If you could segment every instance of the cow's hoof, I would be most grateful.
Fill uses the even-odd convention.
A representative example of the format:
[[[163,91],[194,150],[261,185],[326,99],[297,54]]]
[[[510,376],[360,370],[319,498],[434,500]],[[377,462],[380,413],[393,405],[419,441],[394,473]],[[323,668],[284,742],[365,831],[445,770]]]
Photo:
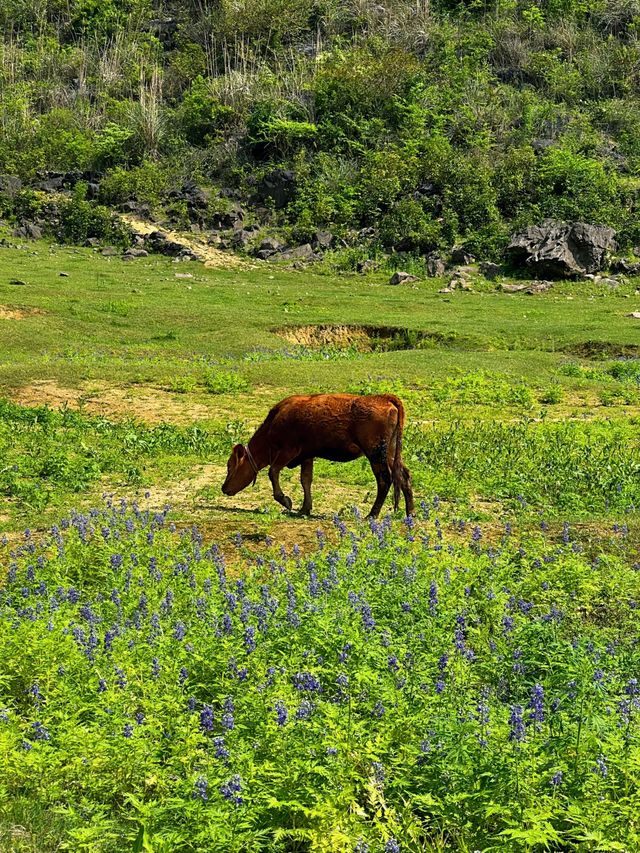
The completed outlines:
[[[287,496],[283,496],[282,503],[288,511],[292,511],[292,503],[291,499]]]
[[[299,513],[300,516],[304,516],[308,517],[311,516],[311,507],[307,507],[303,505],[300,510]]]

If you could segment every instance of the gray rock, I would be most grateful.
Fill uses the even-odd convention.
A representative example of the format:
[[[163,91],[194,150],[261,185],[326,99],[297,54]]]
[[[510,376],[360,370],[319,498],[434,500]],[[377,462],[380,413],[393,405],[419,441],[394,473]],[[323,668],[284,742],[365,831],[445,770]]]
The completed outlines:
[[[277,253],[272,250],[264,249],[259,249],[255,254],[255,258],[262,260],[267,260],[271,258],[277,259]]]
[[[270,198],[275,208],[280,209],[286,206],[295,196],[297,189],[296,177],[294,171],[277,168],[273,170],[264,176],[256,188],[256,201],[263,202]]]
[[[640,311],[636,311],[638,312],[632,312],[627,315],[628,317],[640,320]]]
[[[114,257],[119,254],[118,250],[112,246],[107,246],[101,250],[101,255],[105,257]]]
[[[446,265],[444,259],[437,253],[432,253],[426,257],[426,266],[427,274],[431,277],[440,277],[444,275],[446,271]]]
[[[149,253],[146,249],[135,247],[131,247],[124,252],[124,256],[135,258],[147,257]]]
[[[259,247],[260,250],[267,250],[272,252],[277,251],[283,248],[282,242],[276,238],[270,237],[262,240]]]
[[[378,270],[380,266],[380,262],[372,259],[365,259],[365,260],[357,262],[356,268],[357,272],[363,274],[367,274]]]
[[[41,239],[43,235],[42,228],[34,223],[30,222],[25,222],[16,227],[13,233],[15,237],[33,239]]]
[[[10,285],[22,286],[26,286],[26,282],[23,280],[13,278],[8,280]]]
[[[65,278],[69,277],[69,273],[65,272],[60,272],[59,275],[59,277],[63,277]]]
[[[485,278],[492,281],[496,279],[502,273],[502,269],[499,264],[494,263],[485,261],[480,263],[479,267],[480,271]]]
[[[611,272],[616,273],[625,273],[631,275],[636,275],[640,274],[640,262],[629,261],[623,258],[619,258],[611,262],[610,267]]]
[[[389,281],[389,285],[398,285],[403,283],[407,283],[414,282],[420,280],[416,277],[404,271],[396,271],[391,277]]]
[[[294,258],[305,259],[312,259],[314,255],[313,249],[310,243],[306,243],[293,248],[289,250],[290,256]]]
[[[472,263],[475,261],[475,257],[462,246],[454,246],[451,251],[450,255],[451,263],[454,264],[467,265]]]
[[[314,249],[322,251],[325,251],[331,248],[335,242],[335,237],[331,232],[319,230],[313,234],[311,242]]]
[[[237,248],[245,248],[253,240],[253,234],[243,229],[236,229],[230,239],[232,245]]]
[[[517,293],[523,293],[531,295],[546,291],[552,287],[552,282],[548,281],[534,281],[532,282],[517,284],[502,284],[500,288],[503,292],[512,294]]]
[[[34,189],[44,192],[58,192],[64,188],[64,178],[61,174],[60,176],[52,177],[34,184]]]
[[[3,194],[12,197],[21,190],[23,185],[21,180],[19,177],[12,175],[0,175],[0,194]]]
[[[532,226],[513,236],[506,252],[514,264],[535,270],[539,274],[554,277],[553,278],[580,275],[602,269],[606,262],[607,253],[615,249],[615,231],[609,227],[591,225],[586,223],[565,223],[548,220],[537,226]]]

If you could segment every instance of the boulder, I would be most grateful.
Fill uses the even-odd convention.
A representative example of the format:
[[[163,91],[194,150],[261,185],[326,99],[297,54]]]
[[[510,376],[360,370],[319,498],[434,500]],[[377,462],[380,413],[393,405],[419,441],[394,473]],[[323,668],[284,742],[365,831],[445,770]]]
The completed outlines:
[[[440,277],[444,275],[446,271],[446,265],[444,259],[437,253],[430,253],[426,259],[426,268],[427,274],[431,277]]]
[[[326,231],[318,230],[312,235],[311,244],[314,249],[318,251],[325,251],[329,249],[334,245],[335,239],[333,233]]]
[[[475,257],[462,246],[454,246],[451,251],[450,256],[451,263],[454,264],[468,265],[475,261]]]
[[[101,255],[105,257],[114,257],[118,255],[118,251],[115,247],[111,246],[104,247],[101,252]]]
[[[389,281],[389,285],[398,285],[403,283],[407,283],[414,282],[420,280],[416,277],[404,271],[396,271],[391,277]]]
[[[64,186],[64,175],[55,175],[47,178],[34,184],[34,189],[44,192],[58,192],[62,190]]]
[[[284,260],[296,259],[301,260],[312,260],[315,258],[312,246],[308,243],[295,247],[287,249],[279,256]]]
[[[0,175],[0,193],[11,197],[13,196],[22,189],[22,182],[19,177],[12,175]]]
[[[297,188],[296,177],[293,171],[279,168],[273,170],[266,174],[258,184],[256,188],[256,199],[261,202],[271,199],[275,208],[280,209],[284,207],[294,198]]]
[[[148,257],[148,251],[142,248],[136,247],[131,247],[124,252],[124,256],[135,258]]]
[[[633,262],[623,258],[621,259],[615,259],[610,265],[611,272],[616,273],[625,273],[631,275],[636,275],[640,274],[640,262]]]
[[[513,236],[507,250],[508,256],[515,265],[532,269],[538,274],[555,278],[580,275],[601,270],[606,263],[607,253],[615,248],[615,231],[609,227],[592,225],[585,223],[564,223],[546,219],[541,225],[531,226]]]
[[[24,222],[16,228],[13,233],[15,237],[34,239],[34,240],[42,238],[43,234],[42,228],[37,224],[30,222]]]
[[[267,250],[273,252],[277,251],[283,248],[283,243],[277,239],[273,237],[269,237],[262,240],[259,247],[260,250]]]
[[[236,229],[230,239],[231,245],[237,248],[246,248],[253,238],[253,234],[243,229]]]
[[[255,253],[255,257],[260,260],[267,260],[273,257],[275,260],[277,253],[272,250],[264,249],[260,249]]]
[[[481,262],[479,267],[480,271],[485,278],[492,281],[496,279],[502,272],[502,268],[498,264],[490,262],[484,261],[486,262]]]
[[[504,284],[499,288],[506,293],[525,293],[531,295],[546,291],[552,287],[552,282],[548,281],[534,281],[532,282],[517,284]]]
[[[227,211],[218,213],[213,216],[211,220],[212,227],[216,230],[223,230],[241,227],[245,217],[245,213],[242,207],[238,205],[231,205]]]

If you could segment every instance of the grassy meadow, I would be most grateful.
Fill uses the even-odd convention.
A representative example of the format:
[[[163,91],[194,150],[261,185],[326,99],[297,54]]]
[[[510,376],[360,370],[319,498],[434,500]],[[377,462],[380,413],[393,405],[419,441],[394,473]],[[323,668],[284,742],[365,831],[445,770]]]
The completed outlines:
[[[336,276],[328,259],[312,273],[264,264],[226,270],[150,257],[126,263],[83,250],[36,243],[0,253],[0,566],[0,851],[47,851],[287,851],[634,851],[640,846],[638,819],[640,767],[637,606],[640,599],[640,321],[627,316],[640,308],[635,279],[613,288],[593,282],[561,282],[539,295],[509,294],[479,277],[472,292],[440,293],[441,279],[389,287],[386,274]],[[367,463],[316,464],[312,519],[285,513],[271,498],[267,477],[232,499],[219,493],[230,446],[248,439],[271,405],[288,394],[313,391],[394,392],[407,404],[404,458],[413,474],[418,517],[362,521],[375,493]],[[282,483],[299,506],[298,471]]]

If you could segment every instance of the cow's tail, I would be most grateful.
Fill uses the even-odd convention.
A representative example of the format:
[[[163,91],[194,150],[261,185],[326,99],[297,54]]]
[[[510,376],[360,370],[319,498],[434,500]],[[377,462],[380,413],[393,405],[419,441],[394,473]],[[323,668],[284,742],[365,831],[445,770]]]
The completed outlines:
[[[402,441],[405,418],[405,413],[402,401],[397,396],[389,395],[390,402],[396,407],[398,414],[398,419],[395,432],[395,452],[392,467],[392,478],[394,499],[394,510],[398,510],[400,501],[403,478]]]

